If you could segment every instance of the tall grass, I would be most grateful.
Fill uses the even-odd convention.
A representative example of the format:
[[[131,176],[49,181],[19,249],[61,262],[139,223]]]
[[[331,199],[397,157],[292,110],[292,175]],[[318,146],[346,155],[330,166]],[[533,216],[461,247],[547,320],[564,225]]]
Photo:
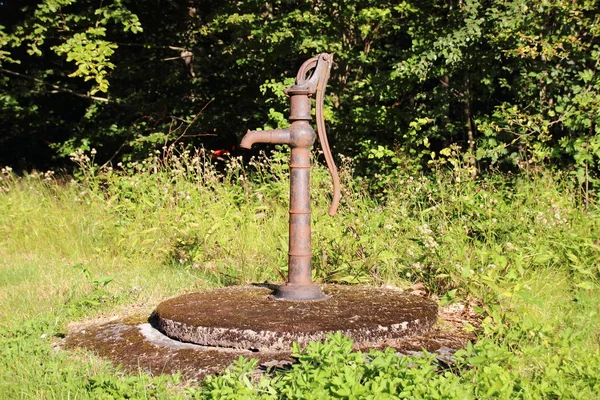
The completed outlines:
[[[99,374],[103,376],[102,389],[115,383],[110,367],[99,362],[50,352],[47,335],[59,334],[70,321],[102,315],[123,315],[132,307],[148,311],[162,299],[181,293],[218,286],[284,280],[287,265],[288,171],[285,153],[280,151],[244,164],[236,157],[214,164],[207,153],[171,149],[141,162],[98,167],[91,154],[73,154],[79,173],[74,177],[35,173],[18,177],[6,168],[0,171],[0,330],[14,351],[0,352],[0,372],[7,383],[0,385],[0,394],[40,397],[91,396],[89,390],[73,389]],[[600,267],[600,213],[597,202],[583,210],[576,187],[566,174],[544,171],[532,178],[491,174],[477,180],[461,179],[461,171],[434,170],[430,175],[387,175],[385,191],[374,195],[367,179],[356,176],[351,159],[345,159],[340,169],[344,184],[343,199],[338,216],[327,216],[331,188],[327,171],[318,165],[312,169],[313,233],[313,265],[315,281],[406,286],[422,281],[434,295],[451,302],[471,297],[479,300],[489,323],[485,323],[480,346],[487,362],[503,364],[492,352],[508,357],[508,349],[518,349],[522,356],[504,359],[516,375],[530,376],[536,386],[549,377],[547,367],[555,356],[574,360],[573,377],[585,374],[575,359],[585,355],[596,369],[600,364],[598,310]],[[463,386],[472,392],[491,375],[482,375],[486,364],[463,373]],[[165,382],[151,382],[140,376],[124,389],[146,384],[166,391]],[[61,377],[45,378],[34,385],[44,367]],[[54,378],[71,382],[64,391],[51,385]],[[18,357],[23,364],[20,368],[10,364]],[[567,379],[562,371],[556,379]]]

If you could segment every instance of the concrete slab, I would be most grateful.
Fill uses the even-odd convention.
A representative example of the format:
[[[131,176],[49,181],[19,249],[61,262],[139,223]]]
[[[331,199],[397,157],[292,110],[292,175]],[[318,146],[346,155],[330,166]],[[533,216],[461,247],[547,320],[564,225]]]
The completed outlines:
[[[305,346],[309,341],[322,340],[329,333],[339,331],[354,340],[357,347],[374,346],[396,339],[427,332],[437,320],[437,304],[431,300],[423,297],[406,294],[398,290],[378,287],[329,285],[322,288],[329,298],[321,301],[294,302],[271,299],[272,288],[255,286],[232,287],[184,295],[160,303],[150,319],[152,325],[168,336],[179,341],[214,347],[259,351],[288,351],[293,341]]]
[[[180,373],[185,381],[190,382],[201,380],[207,375],[220,373],[240,356],[257,359],[262,371],[272,368],[287,368],[295,361],[290,355],[289,348],[282,352],[254,351],[226,348],[218,348],[180,342],[167,337],[147,323],[149,311],[133,314],[123,318],[74,324],[70,328],[68,335],[57,346],[71,350],[82,349],[91,351],[121,367],[129,373],[136,374],[141,370],[149,372],[154,375]],[[465,330],[466,325],[478,326],[478,318],[469,310],[456,310],[454,306],[448,306],[440,310],[437,323],[425,333],[387,340],[375,346],[354,346],[358,350],[394,348],[400,354],[416,354],[424,350],[437,355],[445,362],[456,350],[464,347],[468,342],[476,339],[471,329]]]

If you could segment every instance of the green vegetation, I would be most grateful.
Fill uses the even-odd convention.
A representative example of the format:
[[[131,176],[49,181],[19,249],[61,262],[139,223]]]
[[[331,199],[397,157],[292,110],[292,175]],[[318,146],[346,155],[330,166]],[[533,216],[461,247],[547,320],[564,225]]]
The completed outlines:
[[[445,367],[429,356],[398,358],[390,352],[356,353],[345,338],[334,336],[326,343],[295,350],[299,361],[290,371],[276,371],[256,379],[253,361],[240,360],[231,370],[200,385],[183,384],[178,377],[149,377],[142,371],[133,377],[84,352],[53,351],[52,343],[65,333],[67,322],[129,313],[133,309],[149,312],[161,299],[187,291],[247,282],[278,281],[285,272],[288,186],[286,156],[281,150],[269,157],[257,158],[246,168],[234,157],[220,172],[203,155],[173,148],[141,162],[101,168],[94,163],[92,154],[79,152],[72,157],[81,165],[76,179],[36,173],[18,177],[5,168],[0,176],[0,398],[161,398],[166,397],[229,398],[354,398],[385,398],[386,394],[411,398],[594,398],[600,390],[600,284],[600,211],[593,201],[585,211],[579,186],[568,175],[541,171],[533,178],[496,174],[470,180],[468,167],[422,175],[388,176],[385,190],[375,197],[365,179],[356,179],[350,158],[341,166],[345,192],[339,216],[327,216],[329,177],[324,167],[313,168],[314,257],[315,278],[323,282],[408,285],[422,281],[444,302],[475,301],[484,320],[475,343],[457,354],[455,366]]]
[[[600,177],[600,0],[406,0],[285,0],[259,1],[1,0],[0,5],[0,166],[0,214],[0,398],[472,398],[597,398],[600,391],[600,212],[598,200]],[[299,360],[291,370],[254,375],[255,363],[242,359],[226,373],[200,384],[185,383],[177,376],[130,375],[88,353],[55,350],[52,344],[66,332],[69,323],[128,314],[133,309],[148,313],[161,299],[189,291],[250,282],[280,281],[286,272],[288,182],[285,150],[241,156],[234,147],[246,129],[286,127],[288,108],[284,90],[304,60],[326,50],[336,57],[325,105],[326,120],[344,184],[343,203],[335,219],[326,214],[330,184],[316,154],[312,180],[314,278],[322,282],[408,286],[420,282],[443,303],[474,303],[483,321],[477,341],[456,355],[456,363],[446,367],[430,356],[399,358],[389,352],[356,353],[342,336],[295,351]]]

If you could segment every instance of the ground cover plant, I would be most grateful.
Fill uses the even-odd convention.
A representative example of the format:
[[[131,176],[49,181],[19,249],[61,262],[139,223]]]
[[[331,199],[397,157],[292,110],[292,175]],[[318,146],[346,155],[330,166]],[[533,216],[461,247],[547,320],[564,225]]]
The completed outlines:
[[[440,365],[432,356],[398,357],[391,352],[356,353],[348,340],[338,335],[304,349],[294,348],[298,361],[290,371],[273,371],[257,378],[253,361],[241,359],[231,369],[200,384],[183,383],[178,375],[150,377],[143,371],[132,375],[88,353],[54,348],[71,322],[128,314],[134,310],[150,312],[161,299],[181,293],[226,285],[279,280],[285,275],[288,190],[286,155],[284,149],[245,164],[235,157],[215,167],[210,153],[171,146],[143,161],[99,167],[92,152],[71,154],[79,167],[75,176],[34,172],[18,176],[5,167],[0,176],[0,398],[281,398],[595,398],[600,391],[600,285],[600,209],[593,198],[586,203],[580,184],[568,173],[542,169],[518,176],[493,171],[472,180],[468,164],[462,164],[451,148],[432,160],[430,174],[382,171],[378,182],[358,175],[351,158],[344,158],[340,169],[345,187],[339,216],[327,216],[330,187],[327,171],[317,163],[312,171],[314,279],[335,283],[408,286],[421,281],[442,303],[471,302],[483,319],[477,341],[455,355],[455,365]]]

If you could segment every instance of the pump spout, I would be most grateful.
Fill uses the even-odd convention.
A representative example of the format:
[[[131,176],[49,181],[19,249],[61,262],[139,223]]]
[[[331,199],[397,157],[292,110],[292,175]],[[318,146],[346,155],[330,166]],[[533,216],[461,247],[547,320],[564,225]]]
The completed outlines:
[[[278,130],[258,131],[254,131],[248,130],[242,139],[240,143],[240,147],[247,149],[251,148],[253,144],[258,143],[281,144],[290,144],[290,131],[287,129],[283,130],[277,129]]]

